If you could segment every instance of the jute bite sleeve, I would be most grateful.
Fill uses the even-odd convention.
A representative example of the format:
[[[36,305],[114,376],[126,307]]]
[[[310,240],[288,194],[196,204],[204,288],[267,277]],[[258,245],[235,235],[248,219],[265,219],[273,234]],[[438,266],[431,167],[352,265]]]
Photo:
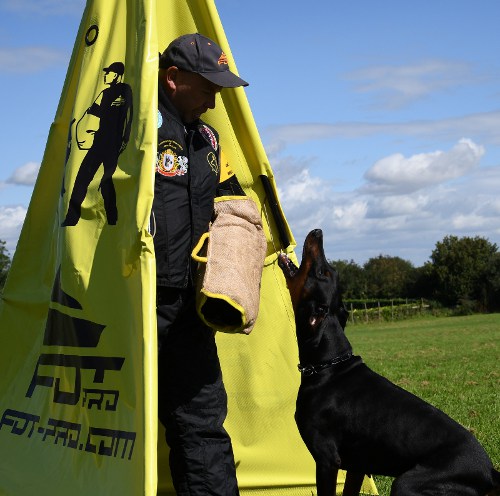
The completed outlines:
[[[221,332],[250,334],[257,318],[259,307],[261,278],[267,245],[262,226],[261,217],[254,201],[245,196],[237,197],[216,197],[214,212],[214,219],[210,226],[209,231],[203,235],[191,255],[198,262],[197,279],[197,310],[200,317],[209,327]]]

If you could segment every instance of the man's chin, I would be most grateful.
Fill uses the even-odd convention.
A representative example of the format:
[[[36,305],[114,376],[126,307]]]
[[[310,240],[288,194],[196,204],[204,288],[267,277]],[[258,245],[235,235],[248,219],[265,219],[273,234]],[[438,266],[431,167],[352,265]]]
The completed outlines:
[[[184,124],[191,124],[196,121],[200,118],[201,114],[192,114],[188,116],[184,116],[183,119]]]

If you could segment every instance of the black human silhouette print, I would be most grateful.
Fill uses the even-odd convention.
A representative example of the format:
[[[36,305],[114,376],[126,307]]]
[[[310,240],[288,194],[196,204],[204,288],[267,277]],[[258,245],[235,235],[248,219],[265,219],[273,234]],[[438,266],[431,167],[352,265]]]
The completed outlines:
[[[125,149],[129,142],[133,112],[133,101],[131,87],[122,81],[125,68],[123,62],[114,62],[104,69],[104,83],[107,87],[99,93],[97,97],[76,124],[76,140],[79,150],[88,150],[82,161],[75,180],[66,216],[61,226],[75,226],[81,218],[82,204],[86,196],[90,184],[102,164],[104,169],[102,178],[98,187],[103,198],[107,221],[108,225],[115,225],[118,220],[118,213],[115,188],[112,178],[116,170],[119,156]]]

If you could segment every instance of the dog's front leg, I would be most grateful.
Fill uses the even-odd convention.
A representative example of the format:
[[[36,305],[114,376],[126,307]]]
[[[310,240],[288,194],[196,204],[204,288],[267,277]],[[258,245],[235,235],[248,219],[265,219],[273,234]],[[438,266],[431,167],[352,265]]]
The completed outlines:
[[[333,467],[329,464],[316,463],[316,476],[317,496],[335,496],[336,494],[338,467]]]
[[[347,471],[346,478],[342,495],[345,496],[359,496],[364,477],[364,474],[355,472]]]

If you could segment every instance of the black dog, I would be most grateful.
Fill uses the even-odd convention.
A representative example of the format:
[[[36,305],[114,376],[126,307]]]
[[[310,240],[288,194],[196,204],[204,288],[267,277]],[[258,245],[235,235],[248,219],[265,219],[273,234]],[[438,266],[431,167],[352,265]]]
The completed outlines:
[[[280,255],[279,264],[285,275],[295,314],[296,328],[302,377],[297,399],[295,419],[301,435],[316,463],[317,496],[335,496],[338,469],[348,470],[343,495],[358,495],[364,474],[375,474],[395,477],[390,496],[483,496],[500,484],[500,473],[494,469],[488,455],[472,434],[441,411],[401,388],[369,369],[358,356],[352,355],[352,348],[344,333],[348,313],[344,308],[339,290],[337,273],[328,263],[324,255],[322,230],[314,230],[306,237],[299,269],[284,255]]]

